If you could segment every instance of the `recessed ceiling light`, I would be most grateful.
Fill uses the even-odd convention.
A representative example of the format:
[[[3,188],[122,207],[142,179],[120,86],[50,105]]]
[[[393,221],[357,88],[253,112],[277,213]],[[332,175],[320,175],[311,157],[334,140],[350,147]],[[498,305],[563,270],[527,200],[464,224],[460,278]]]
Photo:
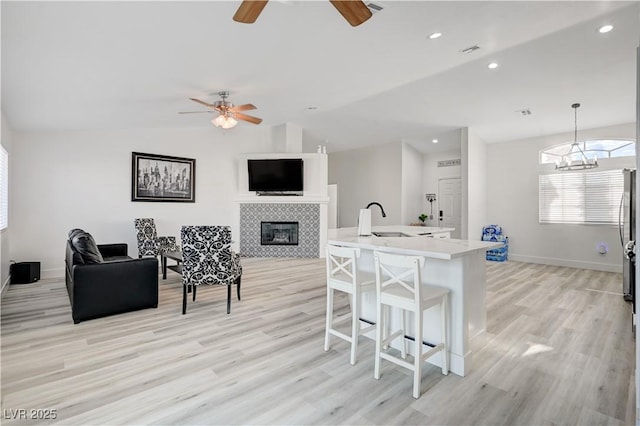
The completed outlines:
[[[437,144],[439,142],[438,139],[434,139],[433,138],[432,143]]]
[[[610,32],[613,28],[613,26],[611,25],[605,25],[601,27],[597,30],[601,33],[606,33]]]
[[[498,67],[498,63],[494,62],[492,62],[487,65],[487,67],[490,69],[496,69]]]
[[[438,32],[435,32],[430,35],[429,36],[430,39],[436,39],[442,36],[442,33]]]

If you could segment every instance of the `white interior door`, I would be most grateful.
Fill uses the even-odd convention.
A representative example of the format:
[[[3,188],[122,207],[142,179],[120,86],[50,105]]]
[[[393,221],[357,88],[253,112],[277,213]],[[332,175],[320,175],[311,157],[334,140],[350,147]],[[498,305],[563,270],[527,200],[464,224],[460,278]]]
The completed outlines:
[[[461,178],[447,178],[445,179],[440,179],[438,183],[438,224],[442,227],[452,227],[456,229],[451,234],[451,238],[460,238],[461,232],[461,201],[462,195],[461,182]]]

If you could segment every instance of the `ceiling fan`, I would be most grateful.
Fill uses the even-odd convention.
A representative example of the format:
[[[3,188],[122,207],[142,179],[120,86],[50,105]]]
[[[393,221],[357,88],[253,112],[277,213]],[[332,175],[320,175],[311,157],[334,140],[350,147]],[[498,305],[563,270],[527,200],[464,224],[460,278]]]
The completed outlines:
[[[362,0],[348,0],[344,1],[330,0],[331,3],[353,27],[358,26],[370,18],[372,13]],[[243,0],[232,20],[243,23],[254,23],[269,0]]]
[[[224,129],[228,129],[234,127],[239,122],[236,120],[241,120],[249,122],[253,124],[260,124],[262,119],[242,113],[241,111],[253,110],[257,108],[251,104],[245,104],[236,106],[232,103],[226,100],[229,95],[229,91],[221,91],[217,93],[222,99],[211,104],[194,98],[189,99],[210,108],[210,111],[204,111],[182,112],[181,113],[216,112],[218,112],[218,116],[211,121],[217,127],[221,127]]]

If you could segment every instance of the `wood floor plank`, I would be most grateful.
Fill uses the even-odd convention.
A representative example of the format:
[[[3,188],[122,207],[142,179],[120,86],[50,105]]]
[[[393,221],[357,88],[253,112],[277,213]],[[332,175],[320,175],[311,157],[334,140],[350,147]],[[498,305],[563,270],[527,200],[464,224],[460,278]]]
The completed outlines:
[[[226,315],[226,292],[223,287],[199,288],[196,302],[189,300],[187,315],[181,315],[182,287],[180,276],[170,271],[167,281],[161,279],[159,307],[73,324],[64,280],[50,279],[26,285],[11,285],[1,302],[1,405],[4,410],[56,408],[57,419],[46,420],[2,418],[3,425],[42,424],[254,424],[313,425],[340,424],[383,425],[399,424],[486,425],[633,424],[635,420],[635,347],[629,303],[621,298],[621,274],[512,262],[487,262],[487,330],[472,341],[474,370],[464,378],[451,374],[443,376],[439,369],[426,363],[423,373],[421,398],[411,397],[412,379],[408,371],[383,361],[380,380],[373,379],[374,341],[361,337],[356,366],[349,363],[349,343],[334,338],[329,352],[323,350],[326,295],[324,259],[261,259],[243,258],[242,301],[233,296],[230,315]],[[340,294],[334,299],[337,314],[349,313],[348,299]]]

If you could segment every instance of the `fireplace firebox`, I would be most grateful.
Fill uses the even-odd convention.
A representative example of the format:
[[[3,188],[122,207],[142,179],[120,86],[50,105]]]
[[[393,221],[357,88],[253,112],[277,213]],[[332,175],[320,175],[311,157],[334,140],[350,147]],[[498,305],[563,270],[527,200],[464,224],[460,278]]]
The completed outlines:
[[[298,245],[299,227],[299,222],[271,222],[261,221],[261,245]]]

